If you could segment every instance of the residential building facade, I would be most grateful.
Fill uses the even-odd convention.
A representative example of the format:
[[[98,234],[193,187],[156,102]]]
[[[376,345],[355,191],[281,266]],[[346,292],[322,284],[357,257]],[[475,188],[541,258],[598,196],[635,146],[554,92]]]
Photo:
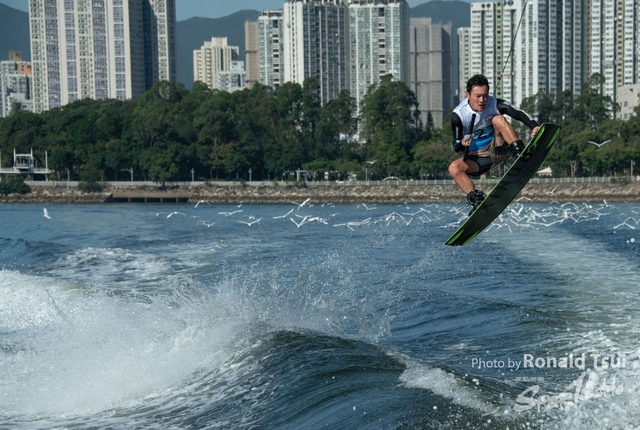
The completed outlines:
[[[216,78],[217,80],[215,88],[216,88],[222,91],[232,92],[246,88],[246,73],[244,67],[244,62],[240,61],[232,61],[229,70],[221,71],[218,72]]]
[[[84,98],[102,99],[111,98],[122,100],[137,97],[159,80],[176,81],[175,0],[29,0],[29,13],[33,75],[34,112],[40,112]]]
[[[193,51],[194,73],[194,82],[199,81],[204,83],[212,89],[220,89],[218,86],[219,82],[218,77],[219,73],[231,70],[232,64],[238,60],[239,51],[239,47],[235,46],[229,46],[227,37],[219,38],[214,37],[209,41],[205,41],[204,45],[199,49]]]
[[[260,82],[260,76],[259,72],[260,68],[258,29],[258,21],[245,21],[245,49],[246,73],[246,84],[247,88],[252,88],[256,83]]]
[[[284,59],[284,36],[283,13],[281,10],[268,10],[262,12],[258,19],[258,36],[259,76],[259,82],[264,85],[274,88],[279,87],[284,81],[283,77],[285,68]]]
[[[390,74],[394,80],[403,82],[410,86],[411,80],[410,47],[410,28],[409,7],[405,0],[349,0],[348,10],[349,16],[349,33],[348,42],[350,83],[349,88],[352,95],[360,107],[371,86],[379,83],[382,76]]]
[[[22,110],[33,111],[32,88],[32,68],[30,62],[22,61],[10,61],[0,61],[0,96],[1,98],[0,117],[6,117],[10,115],[16,107]]]
[[[458,43],[458,50],[459,66],[458,70],[459,74],[459,87],[457,91],[457,103],[466,97],[466,82],[473,73],[471,73],[471,27],[461,27],[457,29]]]
[[[640,84],[633,84],[631,85],[624,85],[618,88],[617,89],[617,102],[620,106],[620,110],[618,118],[626,121],[636,114],[634,109],[640,105]]]
[[[627,87],[640,83],[640,19],[637,14],[640,7],[640,0],[591,0],[588,4],[587,17],[588,36],[586,43],[588,79],[594,74],[600,74],[606,79],[601,90],[603,95],[611,97],[614,102],[619,104],[626,99],[626,88],[622,91],[621,87]]]
[[[331,100],[336,98],[342,89],[349,89],[348,50],[347,38],[348,32],[348,9],[342,0],[285,0],[283,11],[283,19],[284,31],[283,37],[284,47],[284,82],[293,82],[302,84],[307,77],[314,77],[319,87],[319,95],[321,103],[325,105]]]
[[[541,91],[548,94],[555,94],[567,90],[579,95],[584,81],[582,48],[583,38],[582,3],[578,0],[561,0],[553,2],[532,2],[525,0],[510,0],[506,2],[477,2],[471,4],[471,21],[469,45],[461,38],[459,44],[461,62],[460,89],[461,93],[468,76],[481,72],[489,79],[492,94],[508,100],[518,106],[524,98],[534,96]],[[468,49],[469,60],[467,76],[463,78],[463,49]]]
[[[452,61],[453,55],[453,44],[451,23],[445,24],[433,24],[430,18],[411,18],[410,23],[411,45],[410,43],[411,83],[410,87],[416,95],[423,124],[427,124],[428,115],[431,114],[434,125],[439,128],[445,126],[443,122],[446,115],[454,106]]]

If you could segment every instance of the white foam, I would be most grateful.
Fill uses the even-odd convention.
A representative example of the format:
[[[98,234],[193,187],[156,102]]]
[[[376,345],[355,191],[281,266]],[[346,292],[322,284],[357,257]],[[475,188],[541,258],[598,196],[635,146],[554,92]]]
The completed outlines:
[[[426,389],[437,395],[448,399],[461,406],[472,408],[487,414],[498,414],[498,408],[482,398],[484,395],[478,385],[472,381],[466,381],[460,378],[455,375],[437,367],[433,367],[405,356],[398,356],[392,353],[391,355],[399,359],[407,365],[407,367],[399,379],[405,387],[409,388]]]
[[[400,380],[408,388],[414,388],[427,389],[435,394],[451,400],[456,404],[476,409],[484,413],[496,414],[496,408],[489,403],[482,400],[478,389],[471,388],[462,381],[457,379],[453,374],[448,373],[441,369],[437,368],[433,368],[423,365],[415,364],[410,367],[400,376]]]
[[[18,272],[2,270],[0,274],[0,332],[10,332],[47,326],[60,321],[63,317],[51,291],[62,291],[73,288],[72,284],[48,278],[27,276]]]
[[[532,267],[542,276],[547,275],[554,281],[540,291],[561,295],[563,300],[552,305],[544,311],[554,315],[556,319],[562,318],[567,326],[567,330],[550,330],[548,338],[542,341],[537,348],[541,355],[563,356],[569,354],[586,354],[588,362],[585,384],[582,388],[585,398],[578,404],[561,410],[542,408],[542,416],[547,416],[563,428],[627,428],[640,422],[640,362],[638,358],[638,347],[640,343],[640,310],[637,305],[640,295],[640,272],[636,261],[621,253],[605,249],[598,243],[594,243],[565,229],[546,230],[541,228],[520,239],[516,234],[502,244],[512,255],[514,259]],[[609,357],[626,357],[625,368],[594,369],[593,354]],[[546,375],[542,388],[545,393],[553,395],[561,391],[576,391],[567,387],[554,384],[554,374]],[[608,391],[604,394],[588,395],[593,386],[597,390],[603,385]]]
[[[237,338],[237,326],[234,321],[222,317],[203,290],[200,295],[192,294],[189,301],[176,297],[157,296],[152,303],[140,303],[103,291],[70,288],[68,283],[50,278],[34,277],[11,272],[0,272],[0,320],[2,324],[0,342],[6,343],[0,353],[0,411],[10,416],[65,416],[86,415],[112,408],[131,405],[181,386],[201,370],[211,371],[220,367],[234,351],[230,344]]]

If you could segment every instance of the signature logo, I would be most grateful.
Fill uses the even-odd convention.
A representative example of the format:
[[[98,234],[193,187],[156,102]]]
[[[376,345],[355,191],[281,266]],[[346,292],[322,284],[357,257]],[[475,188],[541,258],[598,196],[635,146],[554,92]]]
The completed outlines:
[[[617,383],[616,376],[601,378],[595,371],[590,371],[587,377],[587,372],[584,372],[567,387],[567,391],[554,395],[550,395],[544,394],[536,397],[540,389],[540,385],[535,385],[530,387],[525,390],[516,398],[516,402],[513,408],[516,412],[521,412],[536,408],[540,412],[540,407],[553,408],[565,406],[572,406],[577,407],[579,403],[588,400],[619,395],[624,392],[624,386]]]

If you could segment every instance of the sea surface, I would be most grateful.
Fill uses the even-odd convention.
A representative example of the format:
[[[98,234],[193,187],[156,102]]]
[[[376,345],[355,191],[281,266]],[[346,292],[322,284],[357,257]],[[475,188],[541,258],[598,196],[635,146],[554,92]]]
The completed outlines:
[[[580,203],[512,204],[496,222],[466,247],[448,247],[442,244],[465,218],[467,206],[402,202],[395,205],[320,205],[310,201],[279,205],[141,204],[48,205],[32,204],[0,204],[0,428],[5,429],[220,429],[638,429],[640,421],[640,204]]]

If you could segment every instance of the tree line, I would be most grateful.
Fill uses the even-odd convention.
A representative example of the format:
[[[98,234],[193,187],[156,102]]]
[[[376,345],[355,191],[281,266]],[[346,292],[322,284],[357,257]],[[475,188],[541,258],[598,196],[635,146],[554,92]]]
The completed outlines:
[[[38,114],[17,110],[9,117],[0,119],[0,150],[3,154],[24,153],[32,149],[41,167],[46,161],[58,180],[104,181],[150,180],[154,182],[200,180],[295,180],[297,170],[304,170],[312,179],[324,179],[327,171],[332,180],[355,175],[360,179],[383,179],[389,177],[422,179],[446,177],[448,164],[459,155],[453,152],[451,130],[435,128],[431,115],[423,125],[415,94],[403,83],[385,76],[378,85],[371,88],[358,111],[354,98],[345,90],[325,106],[320,103],[317,82],[311,77],[302,84],[286,83],[275,89],[261,85],[231,93],[211,89],[197,81],[190,90],[179,84],[160,82],[135,100],[81,100]],[[602,175],[623,174],[640,153],[640,111],[626,122],[610,118],[618,108],[609,98],[601,95],[602,75],[594,75],[577,97],[567,91],[556,96],[540,93],[523,101],[520,107],[534,115],[539,122],[553,122],[562,126],[561,135],[546,161],[556,175]],[[4,155],[2,159],[3,167],[11,166],[11,157]],[[587,142],[610,140],[606,145],[598,147]],[[527,132],[516,122],[521,137],[528,136]]]

